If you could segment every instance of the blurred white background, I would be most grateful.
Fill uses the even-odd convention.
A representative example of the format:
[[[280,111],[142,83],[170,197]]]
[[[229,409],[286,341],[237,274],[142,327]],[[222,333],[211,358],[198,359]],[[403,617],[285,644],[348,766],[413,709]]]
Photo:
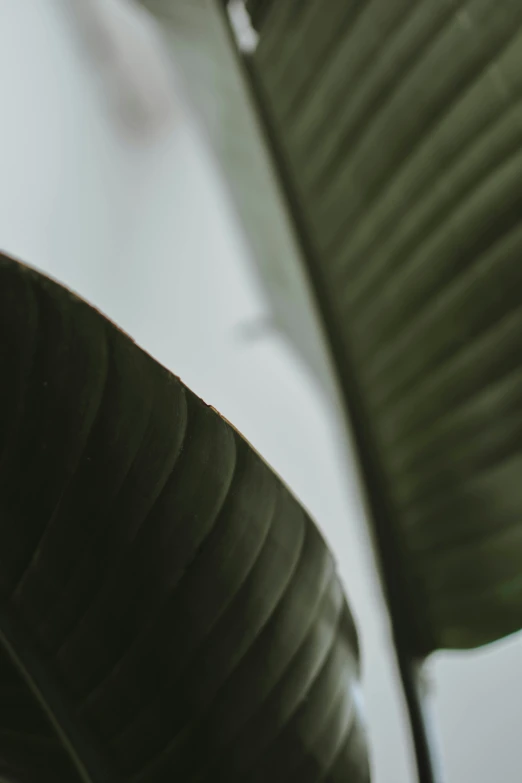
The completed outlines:
[[[177,87],[179,76],[167,68],[154,27],[123,0],[0,0],[0,248],[55,276],[92,302],[200,395],[232,421],[271,464],[311,512],[333,548],[361,632],[364,655],[364,694],[369,722],[375,782],[408,783],[413,779],[393,666],[387,651],[387,627],[360,534],[362,517],[354,471],[343,442],[341,422],[282,336],[268,330],[253,340],[245,327],[271,315],[251,269],[249,254],[223,183],[199,128]],[[446,783],[518,783],[522,778],[522,643],[519,636],[475,653],[437,655],[430,663],[434,717]]]

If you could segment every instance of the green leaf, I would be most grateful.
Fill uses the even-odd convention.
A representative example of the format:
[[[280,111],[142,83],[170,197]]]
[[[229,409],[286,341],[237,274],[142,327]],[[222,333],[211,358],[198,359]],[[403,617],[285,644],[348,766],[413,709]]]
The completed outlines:
[[[438,0],[310,1],[297,4],[273,4],[259,20],[260,39],[251,67],[282,163],[282,175],[298,211],[308,250],[308,269],[330,339],[356,436],[385,569],[396,586],[395,603],[413,634],[412,649],[423,654],[437,648],[468,648],[491,642],[522,628],[522,381],[520,357],[522,342],[522,111],[522,5],[519,0]]]
[[[82,779],[93,782],[232,781],[369,781],[363,728],[353,691],[359,675],[357,636],[330,553],[312,521],[282,483],[236,430],[92,307],[41,274],[0,255],[0,761],[0,773],[17,780],[70,781],[73,777],[61,745],[67,748]],[[27,685],[53,724],[55,733],[43,719]]]

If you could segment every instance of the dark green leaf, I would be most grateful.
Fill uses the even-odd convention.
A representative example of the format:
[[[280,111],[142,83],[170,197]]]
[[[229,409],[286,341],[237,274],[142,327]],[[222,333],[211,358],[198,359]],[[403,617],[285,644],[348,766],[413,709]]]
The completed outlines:
[[[353,689],[359,670],[357,637],[331,557],[315,526],[284,485],[232,427],[95,310],[56,283],[4,256],[0,256],[0,639],[0,771],[17,780],[70,781],[73,777],[60,743],[41,716],[25,684],[29,684],[86,781],[157,783],[168,781],[369,781],[364,738]]]
[[[298,14],[283,3],[272,5],[259,24],[260,41],[251,65],[283,163],[283,176],[298,205],[309,248],[309,270],[329,334],[357,436],[378,534],[404,601],[403,612],[414,634],[415,652],[483,645],[522,628],[522,379],[519,360],[522,343],[522,110],[522,5],[519,0],[376,0],[370,3],[309,0],[300,4]]]

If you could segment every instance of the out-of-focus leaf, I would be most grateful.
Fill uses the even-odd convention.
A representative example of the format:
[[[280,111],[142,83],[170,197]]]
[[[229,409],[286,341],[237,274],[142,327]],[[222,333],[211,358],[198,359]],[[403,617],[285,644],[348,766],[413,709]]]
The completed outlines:
[[[361,783],[369,780],[364,734],[353,693],[359,670],[357,636],[330,553],[310,518],[271,470],[231,426],[94,309],[43,275],[0,255],[0,649],[0,772],[16,781],[41,780],[57,783],[74,779],[59,739],[67,746],[83,779],[95,783],[161,783],[165,781],[349,781]],[[58,730],[56,735],[43,719],[26,686],[27,682]]]
[[[520,357],[522,342],[522,5],[519,0],[329,0],[273,3],[258,19],[259,42],[251,67],[282,160],[286,182],[294,195],[311,248],[309,268],[333,348],[354,424],[365,444],[369,493],[380,494],[381,520],[395,542],[396,572],[411,606],[403,608],[415,633],[414,647],[424,653],[436,648],[468,648],[490,642],[522,628],[522,379]]]

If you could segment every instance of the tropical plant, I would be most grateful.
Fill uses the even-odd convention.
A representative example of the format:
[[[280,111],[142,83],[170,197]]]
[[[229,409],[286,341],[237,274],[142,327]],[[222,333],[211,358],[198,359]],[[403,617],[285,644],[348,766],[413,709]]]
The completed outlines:
[[[522,344],[521,283],[522,128],[519,99],[522,86],[522,4],[517,0],[252,0],[245,2],[259,41],[247,51],[238,45],[222,2],[149,0],[142,3],[157,16],[188,83],[231,187],[278,319],[315,370],[340,389],[359,463],[415,748],[419,781],[431,783],[436,775],[418,680],[425,661],[435,650],[476,648],[522,629],[521,510],[522,404],[519,353]],[[236,431],[91,308],[57,285],[6,257],[0,264],[0,323],[2,395],[0,441],[2,687],[5,693],[0,751],[12,780],[26,781],[44,764],[49,781],[70,780],[70,758],[86,781],[303,781],[369,781],[364,734],[351,684],[358,678],[358,638],[323,541],[297,502]],[[54,728],[40,716],[27,684]]]

